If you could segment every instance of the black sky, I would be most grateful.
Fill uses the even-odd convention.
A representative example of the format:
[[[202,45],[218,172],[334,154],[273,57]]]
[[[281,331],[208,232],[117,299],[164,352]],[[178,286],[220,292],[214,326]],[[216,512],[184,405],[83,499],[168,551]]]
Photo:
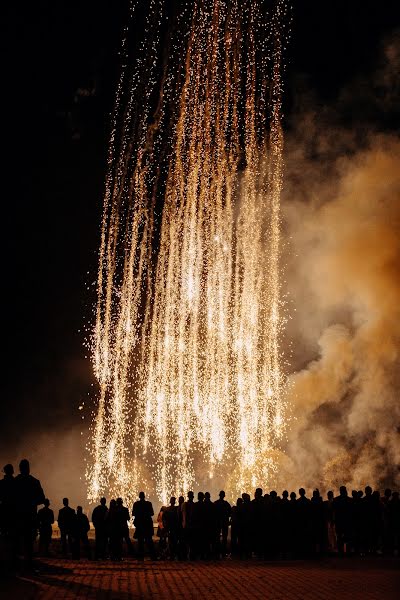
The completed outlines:
[[[5,456],[10,445],[30,444],[34,432],[61,431],[80,426],[80,416],[77,407],[90,391],[92,380],[90,361],[85,360],[85,326],[91,323],[97,256],[109,119],[119,67],[118,51],[122,29],[127,13],[127,0],[44,1],[12,3],[2,9],[4,26],[2,84],[4,105],[3,112],[2,145],[5,154],[2,203],[3,325],[3,374],[1,385],[0,455]],[[288,128],[305,93],[312,94],[317,107],[334,103],[343,88],[360,78],[368,83],[368,74],[378,69],[384,40],[400,28],[399,3],[390,1],[294,0],[292,36],[287,59],[285,113]],[[395,130],[398,124],[394,118],[372,112],[358,103],[341,116],[348,125],[361,114],[365,124]]]

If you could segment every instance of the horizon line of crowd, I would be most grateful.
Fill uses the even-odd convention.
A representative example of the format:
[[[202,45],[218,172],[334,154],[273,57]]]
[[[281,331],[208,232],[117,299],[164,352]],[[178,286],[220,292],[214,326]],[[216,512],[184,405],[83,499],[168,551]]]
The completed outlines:
[[[209,492],[198,492],[196,502],[192,490],[177,499],[171,496],[169,506],[162,506],[157,517],[157,529],[158,545],[154,543],[153,506],[141,491],[130,512],[121,498],[112,499],[108,507],[104,496],[92,512],[92,521],[95,532],[94,557],[88,536],[90,524],[80,505],[75,510],[69,506],[69,499],[65,497],[57,518],[61,541],[61,552],[64,557],[80,559],[82,547],[88,559],[121,561],[126,554],[144,560],[146,546],[151,559],[187,560],[206,559],[221,559],[229,556],[241,559],[281,559],[312,558],[328,555],[400,555],[400,501],[398,492],[386,489],[383,495],[366,485],[365,491],[353,490],[350,497],[345,486],[341,486],[337,497],[331,490],[324,501],[317,488],[308,499],[304,488],[299,488],[299,495],[284,490],[280,496],[273,490],[265,494],[261,488],[256,488],[253,500],[248,493],[243,493],[233,506],[225,499],[225,492],[221,489],[218,500],[213,501]],[[15,478],[13,466],[9,464],[4,467],[4,477],[0,482],[0,535],[2,550],[13,564],[21,557],[25,564],[31,564],[34,556],[34,543],[39,532],[39,556],[50,556],[54,520],[54,513],[39,481],[31,475],[29,461],[23,458],[19,466],[20,473]],[[131,540],[128,524],[133,516],[134,534]],[[135,551],[133,540],[137,542]]]

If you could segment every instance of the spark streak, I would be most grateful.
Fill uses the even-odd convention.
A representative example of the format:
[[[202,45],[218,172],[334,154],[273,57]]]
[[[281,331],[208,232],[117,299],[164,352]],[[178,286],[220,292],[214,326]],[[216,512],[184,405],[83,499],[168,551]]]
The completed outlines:
[[[176,26],[169,36],[169,58],[162,60],[164,0],[150,1],[144,38],[139,49],[138,66],[130,77],[126,65],[117,88],[102,225],[93,362],[99,385],[99,405],[93,428],[93,468],[88,471],[89,497],[94,499],[103,489],[130,499],[138,490],[137,483],[144,475],[139,465],[148,464],[159,496],[164,502],[170,494],[186,492],[193,484],[200,462],[211,476],[218,469],[233,472],[238,490],[266,480],[273,465],[267,454],[280,441],[284,428],[283,374],[280,366],[279,335],[281,329],[279,267],[280,197],[282,174],[281,88],[282,50],[285,37],[286,4],[281,0],[269,4],[263,0],[192,0],[176,17]],[[127,38],[124,39],[124,64],[128,63]]]

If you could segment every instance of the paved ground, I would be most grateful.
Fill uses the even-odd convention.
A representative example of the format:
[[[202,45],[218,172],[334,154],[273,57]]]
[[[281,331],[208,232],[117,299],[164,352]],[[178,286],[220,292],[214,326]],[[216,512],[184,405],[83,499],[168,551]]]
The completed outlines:
[[[363,600],[397,600],[400,596],[400,559],[387,560],[381,559],[335,559],[318,562],[243,562],[228,560],[221,562],[199,563],[149,562],[139,563],[133,558],[118,564],[107,562],[72,561],[53,559],[41,563],[40,572],[34,575],[26,573],[15,578],[0,581],[0,599],[5,600],[69,600],[75,599],[120,600],[142,599],[147,600],[237,599],[246,600],[355,600],[359,598]]]

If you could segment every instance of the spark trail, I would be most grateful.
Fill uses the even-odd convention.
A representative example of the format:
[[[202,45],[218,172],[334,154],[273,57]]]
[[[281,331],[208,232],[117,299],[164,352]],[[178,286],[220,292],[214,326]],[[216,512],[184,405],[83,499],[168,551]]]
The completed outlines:
[[[158,495],[164,502],[171,493],[187,492],[203,470],[211,477],[228,471],[237,490],[266,481],[274,465],[268,453],[278,445],[285,426],[285,408],[282,393],[284,378],[280,367],[279,334],[281,325],[279,272],[280,198],[282,175],[281,87],[282,53],[285,40],[286,3],[260,0],[193,0],[174,16],[174,26],[166,37],[163,19],[168,16],[163,0],[153,0],[149,6],[137,67],[130,75],[128,67],[128,27],[123,45],[123,69],[116,96],[102,226],[93,353],[95,373],[99,383],[98,409],[93,425],[92,466],[88,471],[89,497],[95,499],[104,489],[130,499],[143,484],[143,464],[151,475]]]

